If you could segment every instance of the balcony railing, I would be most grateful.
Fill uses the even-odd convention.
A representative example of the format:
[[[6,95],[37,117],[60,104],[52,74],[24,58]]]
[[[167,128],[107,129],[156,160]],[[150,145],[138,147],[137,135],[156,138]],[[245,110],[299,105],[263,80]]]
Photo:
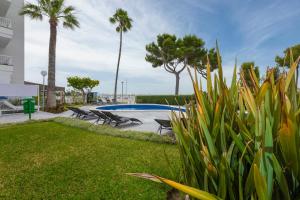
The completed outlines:
[[[0,27],[3,27],[7,28],[12,29],[12,20],[7,18],[1,17],[0,18]]]
[[[13,65],[12,57],[3,55],[0,55],[0,65],[14,66]]]

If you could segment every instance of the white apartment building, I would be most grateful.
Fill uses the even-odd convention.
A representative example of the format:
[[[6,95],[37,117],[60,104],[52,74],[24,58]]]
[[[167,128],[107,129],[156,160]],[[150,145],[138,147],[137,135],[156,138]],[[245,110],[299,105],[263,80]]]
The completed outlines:
[[[24,84],[24,16],[20,16],[19,13],[21,9],[24,4],[24,0],[0,0],[0,84]]]

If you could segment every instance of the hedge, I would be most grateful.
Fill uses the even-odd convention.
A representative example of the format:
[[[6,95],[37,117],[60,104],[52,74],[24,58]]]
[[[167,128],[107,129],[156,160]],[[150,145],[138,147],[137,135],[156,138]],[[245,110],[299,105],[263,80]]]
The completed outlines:
[[[92,124],[89,122],[82,120],[78,119],[61,117],[57,117],[57,118],[50,119],[49,121],[53,121],[67,126],[79,128],[81,129],[90,131],[98,134],[124,138],[143,141],[148,141],[158,143],[174,144],[176,143],[175,138],[171,137],[172,136],[164,135],[162,136],[156,133],[150,132],[133,131],[129,130],[123,130],[109,126],[110,125],[100,125]]]
[[[145,103],[156,104],[160,104],[179,105],[184,105],[194,99],[194,95],[177,95],[179,96],[173,95],[148,95],[140,96],[142,95],[137,95],[136,98],[136,103]]]

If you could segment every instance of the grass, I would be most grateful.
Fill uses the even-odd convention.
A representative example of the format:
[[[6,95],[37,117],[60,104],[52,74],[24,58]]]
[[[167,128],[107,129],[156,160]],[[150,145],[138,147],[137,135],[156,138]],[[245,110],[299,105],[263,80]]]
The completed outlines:
[[[150,141],[159,143],[163,143],[174,144],[175,142],[174,138],[171,137],[167,135],[161,136],[157,134],[152,132],[130,131],[121,130],[117,128],[112,127],[108,125],[101,125],[103,124],[98,125],[92,124],[89,122],[82,120],[74,118],[59,117],[52,119],[52,120],[58,123],[74,127],[80,128],[84,130],[88,130],[102,135],[107,135],[117,137],[127,138],[137,140],[146,141]]]
[[[56,122],[34,122],[26,124],[10,125],[0,127],[0,198],[3,199],[166,199],[166,191],[171,189],[157,183],[150,183],[146,181],[125,175],[128,172],[148,172],[166,177],[173,178],[169,169],[168,162],[166,161],[165,154],[167,155],[173,166],[177,166],[178,154],[176,146],[172,145],[126,139],[96,134],[79,128],[67,126]]]

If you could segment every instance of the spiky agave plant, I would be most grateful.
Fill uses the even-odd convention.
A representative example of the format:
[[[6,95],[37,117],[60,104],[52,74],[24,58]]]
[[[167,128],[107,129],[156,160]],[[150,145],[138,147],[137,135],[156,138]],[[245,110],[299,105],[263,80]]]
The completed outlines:
[[[178,144],[181,161],[184,185],[160,177],[147,174],[130,174],[137,176],[165,183],[194,197],[200,199],[298,199],[300,192],[300,132],[299,128],[300,122],[300,100],[295,83],[295,72],[299,59],[295,61],[287,74],[282,74],[278,80],[274,80],[274,75],[272,71],[268,73],[265,81],[260,85],[253,70],[250,70],[253,84],[251,89],[241,75],[241,81],[237,80],[235,66],[231,84],[227,86],[224,78],[220,59],[218,73],[212,82],[209,63],[207,67],[207,93],[203,91],[195,73],[194,79],[191,73],[196,100],[195,104],[187,105],[186,113],[179,115],[173,114],[173,128]]]

